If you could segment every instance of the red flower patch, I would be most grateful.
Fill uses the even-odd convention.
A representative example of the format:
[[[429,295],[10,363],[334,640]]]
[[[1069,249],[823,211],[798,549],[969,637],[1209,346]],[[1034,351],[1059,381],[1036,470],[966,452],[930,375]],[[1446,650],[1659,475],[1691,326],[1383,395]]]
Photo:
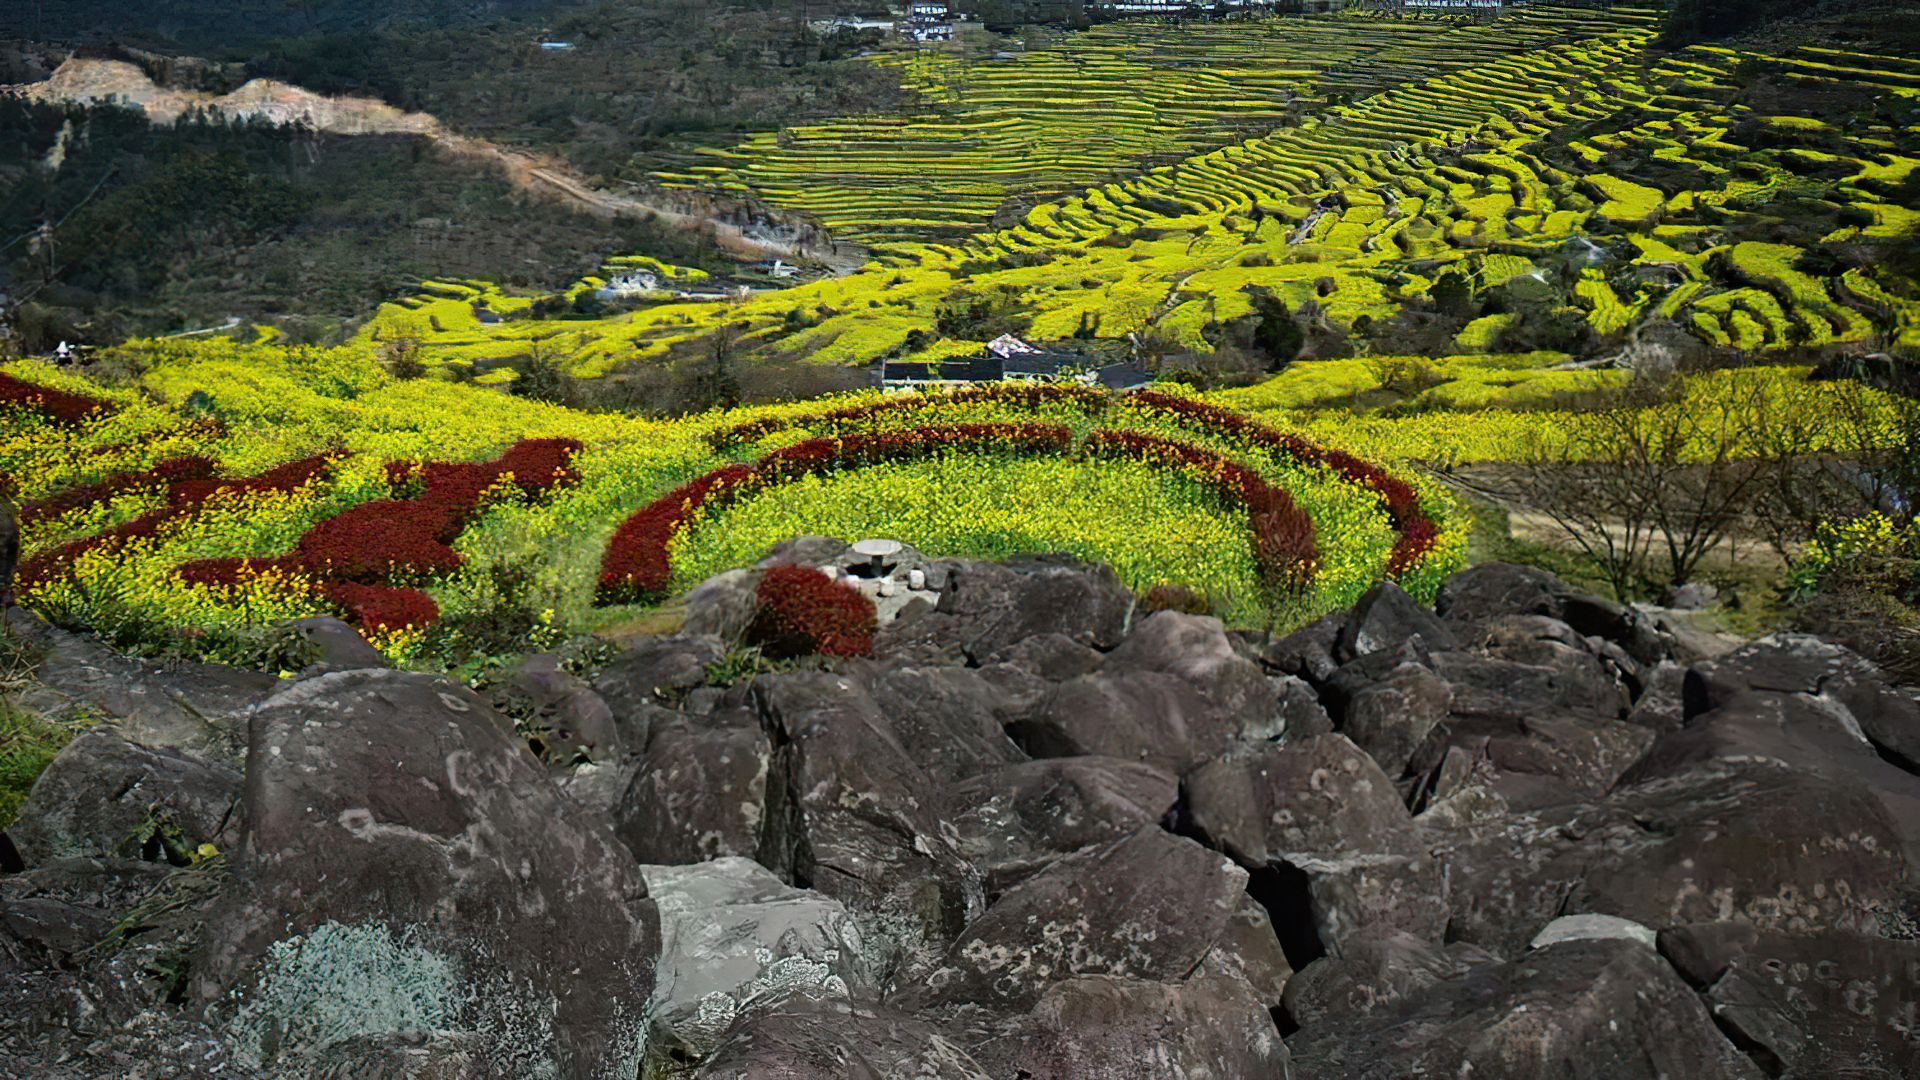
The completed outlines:
[[[1103,429],[1091,433],[1086,444],[1091,455],[1116,460],[1131,460],[1166,468],[1176,468],[1212,486],[1224,502],[1245,508],[1256,567],[1264,580],[1279,587],[1300,588],[1310,583],[1318,557],[1316,533],[1310,516],[1297,506],[1287,491],[1270,483],[1253,470],[1204,448],[1147,434]]]
[[[275,559],[211,559],[181,564],[174,573],[190,585],[229,590],[271,569],[304,574],[319,582],[327,599],[371,632],[421,626],[437,618],[437,606],[422,592],[402,585],[457,570],[463,560],[449,545],[507,480],[524,496],[534,498],[579,478],[571,460],[582,445],[571,439],[520,441],[492,462],[478,463],[396,463],[387,470],[393,486],[410,490],[412,497],[381,500],[358,505],[310,527],[287,556]],[[192,513],[217,496],[292,492],[328,474],[339,455],[328,453],[292,461],[243,480],[212,480],[210,464],[197,459],[177,459],[126,481],[132,485],[166,483],[168,505],[115,528],[50,550],[21,566],[21,582],[30,588],[53,580],[86,551],[159,535],[165,525]],[[79,505],[101,493],[90,489],[60,496]]]
[[[72,427],[109,415],[115,410],[108,403],[93,398],[40,386],[0,372],[0,408],[16,407],[39,413],[57,425]]]
[[[1279,431],[1228,408],[1172,394],[1141,389],[1126,396],[1135,407],[1214,434],[1226,436],[1306,465],[1324,465],[1352,483],[1371,488],[1378,494],[1394,528],[1401,534],[1396,551],[1430,551],[1437,536],[1437,526],[1422,512],[1417,491],[1405,481],[1368,462],[1342,451],[1326,449],[1296,434]],[[795,426],[836,433],[871,424],[877,420],[952,403],[1001,402],[1032,408],[1050,404],[1071,403],[1089,415],[1098,415],[1116,398],[1101,390],[1077,385],[1002,383],[938,394],[895,397],[847,408],[783,417],[769,417],[708,433],[707,442],[719,452]]]
[[[184,563],[174,568],[173,575],[189,585],[225,590],[236,589],[254,578],[275,572],[286,573],[296,572],[300,567],[292,559],[219,558]]]
[[[767,417],[707,433],[706,440],[713,449],[723,452],[735,446],[757,440],[774,432],[799,427],[845,433],[848,429],[867,426],[879,418],[916,412],[947,404],[1004,403],[1031,409],[1050,404],[1072,403],[1091,416],[1103,412],[1111,397],[1102,390],[1086,386],[1011,382],[965,388],[940,395],[917,395],[892,397],[862,405],[784,417]]]
[[[297,543],[291,559],[303,570],[326,583],[324,594],[355,621],[372,630],[425,625],[437,618],[437,607],[419,590],[395,586],[452,573],[464,563],[451,544],[507,480],[529,499],[579,479],[571,461],[582,445],[571,439],[522,440],[491,462],[395,462],[386,466],[389,483],[412,496],[360,504],[312,526]],[[396,611],[421,622],[394,622]],[[373,612],[382,622],[366,622],[364,613]]]
[[[463,560],[445,541],[458,533],[455,508],[422,500],[384,500],[361,504],[313,525],[296,544],[293,557],[305,568],[321,579],[377,584],[396,579],[416,580],[457,570]]]
[[[751,466],[735,464],[710,472],[676,488],[633,514],[615,531],[604,557],[596,596],[600,603],[626,603],[663,598],[670,582],[669,545],[681,527],[711,499],[752,480],[755,474]]]
[[[748,640],[773,658],[790,658],[814,654],[841,657],[870,656],[877,627],[877,613],[872,600],[851,586],[833,580],[813,567],[782,566],[769,569],[756,587],[757,611],[748,631]]]
[[[465,560],[450,546],[506,480],[530,499],[579,479],[571,461],[582,445],[571,439],[522,440],[491,462],[397,462],[387,465],[388,483],[411,497],[379,500],[355,506],[309,527],[283,565],[294,567],[323,582],[323,595],[362,627],[375,632],[431,624],[438,616],[437,606],[421,591],[403,585],[455,572]]]
[[[223,481],[203,478],[175,479],[169,485],[166,505],[103,532],[57,546],[22,563],[16,578],[25,590],[50,583],[70,571],[72,563],[82,555],[95,549],[117,547],[130,541],[156,538],[165,526],[191,514],[212,497],[220,495],[290,492],[325,475],[339,455],[329,453],[298,459],[247,478]],[[183,466],[180,471],[190,475],[194,469]]]

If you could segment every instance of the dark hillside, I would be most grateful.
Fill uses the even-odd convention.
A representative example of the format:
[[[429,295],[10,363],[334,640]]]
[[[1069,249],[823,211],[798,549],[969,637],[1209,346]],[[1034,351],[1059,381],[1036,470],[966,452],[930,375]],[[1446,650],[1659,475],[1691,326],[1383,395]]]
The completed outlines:
[[[1884,53],[1920,54],[1920,6],[1907,0],[1725,0],[1675,0],[1666,39],[1675,44],[1742,36],[1757,47],[1767,45],[1788,49],[1815,42]]]
[[[58,0],[36,10],[20,27],[24,37],[69,48],[138,50],[164,56],[190,55],[215,61],[212,90],[230,89],[246,78],[273,78],[323,93],[374,96],[405,109],[433,113],[459,132],[564,153],[582,173],[639,180],[657,163],[648,156],[668,136],[720,136],[890,106],[899,92],[887,73],[849,59],[878,36],[846,34],[823,38],[807,28],[808,5],[696,0],[565,3],[519,0],[464,4],[407,0],[392,5],[343,0],[298,4],[197,3],[168,0],[135,6],[86,0]]]
[[[233,316],[279,321],[298,336],[318,336],[430,277],[489,277],[524,287],[554,288],[593,270],[610,253],[643,250],[684,263],[712,262],[716,256],[695,237],[634,221],[608,222],[516,197],[504,178],[438,157],[422,140],[398,136],[324,137],[263,128],[192,124],[156,129],[132,111],[65,111],[0,101],[0,236],[25,238],[43,222],[62,222],[49,243],[21,241],[0,255],[0,282],[26,303],[19,315],[27,349],[41,350],[62,339],[96,342],[204,326]],[[66,157],[56,171],[44,163],[69,122]]]

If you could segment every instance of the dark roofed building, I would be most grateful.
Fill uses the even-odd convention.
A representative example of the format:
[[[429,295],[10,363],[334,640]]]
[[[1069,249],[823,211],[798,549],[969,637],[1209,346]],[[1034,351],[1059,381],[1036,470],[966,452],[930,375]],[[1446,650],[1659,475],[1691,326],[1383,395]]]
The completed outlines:
[[[979,355],[936,362],[882,361],[878,368],[881,388],[894,390],[940,388],[1006,381],[1033,382],[1073,382],[1085,385],[1097,385],[1116,391],[1134,390],[1151,382],[1151,376],[1142,365],[1128,360],[1094,369],[1089,366],[1089,358],[1079,354],[1038,347],[1008,335],[991,342]]]
[[[1000,361],[992,355],[932,362],[908,362],[888,360],[881,364],[881,384],[883,389],[923,388],[999,381],[1003,376]]]
[[[1073,354],[1040,351],[1007,356],[1002,362],[1003,378],[1030,381],[1050,381],[1058,379],[1066,372],[1083,364],[1082,358]]]
[[[1140,388],[1151,382],[1151,374],[1138,362],[1128,361],[1105,366],[1093,373],[1094,381],[1105,389],[1122,392]]]

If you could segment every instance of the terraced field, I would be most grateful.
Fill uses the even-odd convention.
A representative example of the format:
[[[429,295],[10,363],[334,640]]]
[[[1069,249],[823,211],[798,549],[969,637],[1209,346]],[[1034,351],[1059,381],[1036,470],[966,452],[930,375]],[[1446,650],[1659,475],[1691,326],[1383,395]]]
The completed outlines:
[[[1427,309],[1437,279],[1456,273],[1477,292],[1534,279],[1604,347],[1650,319],[1670,320],[1709,345],[1754,351],[1793,345],[1867,347],[1920,340],[1920,287],[1875,262],[1848,255],[1850,245],[1896,242],[1920,221],[1913,177],[1920,158],[1915,60],[1817,52],[1768,57],[1706,46],[1660,53],[1645,22],[1619,14],[1605,32],[1556,45],[1538,42],[1547,16],[1494,23],[1485,33],[1512,37],[1499,48],[1444,25],[1335,19],[1256,23],[1232,33],[1351,35],[1386,24],[1407,57],[1450,37],[1463,61],[1435,74],[1320,110],[1274,131],[1036,205],[1014,226],[943,241],[889,244],[859,273],[724,304],[665,303],[613,318],[471,324],[454,318],[425,337],[428,357],[457,366],[514,357],[541,340],[587,378],[689,348],[724,324],[744,354],[859,365],[893,354],[932,359],[978,348],[939,333],[942,309],[990,296],[1012,306],[1035,339],[1148,337],[1167,347],[1207,353],[1222,327],[1251,315],[1263,295],[1294,309],[1311,301],[1320,319],[1360,342],[1405,311]],[[1452,352],[1497,352],[1513,331],[1514,313],[1492,312],[1461,330]],[[867,147],[847,143],[848,170],[806,189],[824,198],[866,191]],[[1224,110],[1183,129],[1197,140],[1218,129]],[[370,341],[387,335],[396,306],[369,326]],[[1180,36],[1198,30],[1133,27],[1126,34]],[[788,160],[831,161],[826,143]],[[1329,86],[1337,63],[1312,77]],[[1835,223],[1809,234],[1806,221]]]
[[[1119,21],[1071,37],[1061,45],[1004,59],[961,59],[950,53],[892,53],[877,62],[895,68],[920,108],[909,114],[852,119],[756,136],[734,147],[709,149],[660,179],[668,185],[738,190],[816,217],[838,236],[866,243],[910,240],[987,228],[1000,211],[1125,175],[1136,168],[1264,134],[1334,99],[1363,96],[1398,84],[1613,30],[1617,22],[1587,11],[1540,8],[1494,26],[1437,19],[1351,16],[1187,24],[1171,30],[1163,24]]]
[[[86,626],[131,649],[272,664],[274,624],[306,614],[340,614],[395,657],[427,665],[459,663],[630,620],[716,571],[758,559],[764,547],[798,532],[866,536],[877,513],[891,534],[936,555],[1000,557],[1031,550],[1065,550],[1115,565],[1134,589],[1183,585],[1239,625],[1296,624],[1345,603],[1387,576],[1426,596],[1464,557],[1465,521],[1441,488],[1192,398],[1161,393],[1121,397],[1081,388],[1012,388],[906,399],[867,395],[655,422],[536,404],[483,388],[391,379],[367,352],[201,343],[145,349],[138,383],[111,387],[32,361],[0,369],[0,475],[13,478],[23,531],[20,600],[65,624]],[[941,496],[962,486],[972,501]]]

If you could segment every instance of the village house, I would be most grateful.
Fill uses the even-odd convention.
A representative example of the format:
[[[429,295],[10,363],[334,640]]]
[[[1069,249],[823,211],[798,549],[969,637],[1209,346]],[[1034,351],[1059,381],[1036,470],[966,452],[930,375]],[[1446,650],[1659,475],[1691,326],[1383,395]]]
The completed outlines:
[[[1089,368],[1087,357],[1032,345],[1012,335],[1004,335],[989,343],[978,356],[934,362],[882,361],[878,373],[881,389],[892,391],[949,389],[994,382],[1069,383],[1100,386],[1117,391],[1135,390],[1151,381],[1149,372],[1132,360]]]
[[[913,0],[908,6],[906,20],[900,25],[900,33],[909,40],[917,42],[951,42],[954,38],[954,28],[948,4],[943,0]]]
[[[648,270],[624,270],[616,273],[595,293],[599,299],[608,300],[634,296],[659,290],[662,284],[659,274]]]

